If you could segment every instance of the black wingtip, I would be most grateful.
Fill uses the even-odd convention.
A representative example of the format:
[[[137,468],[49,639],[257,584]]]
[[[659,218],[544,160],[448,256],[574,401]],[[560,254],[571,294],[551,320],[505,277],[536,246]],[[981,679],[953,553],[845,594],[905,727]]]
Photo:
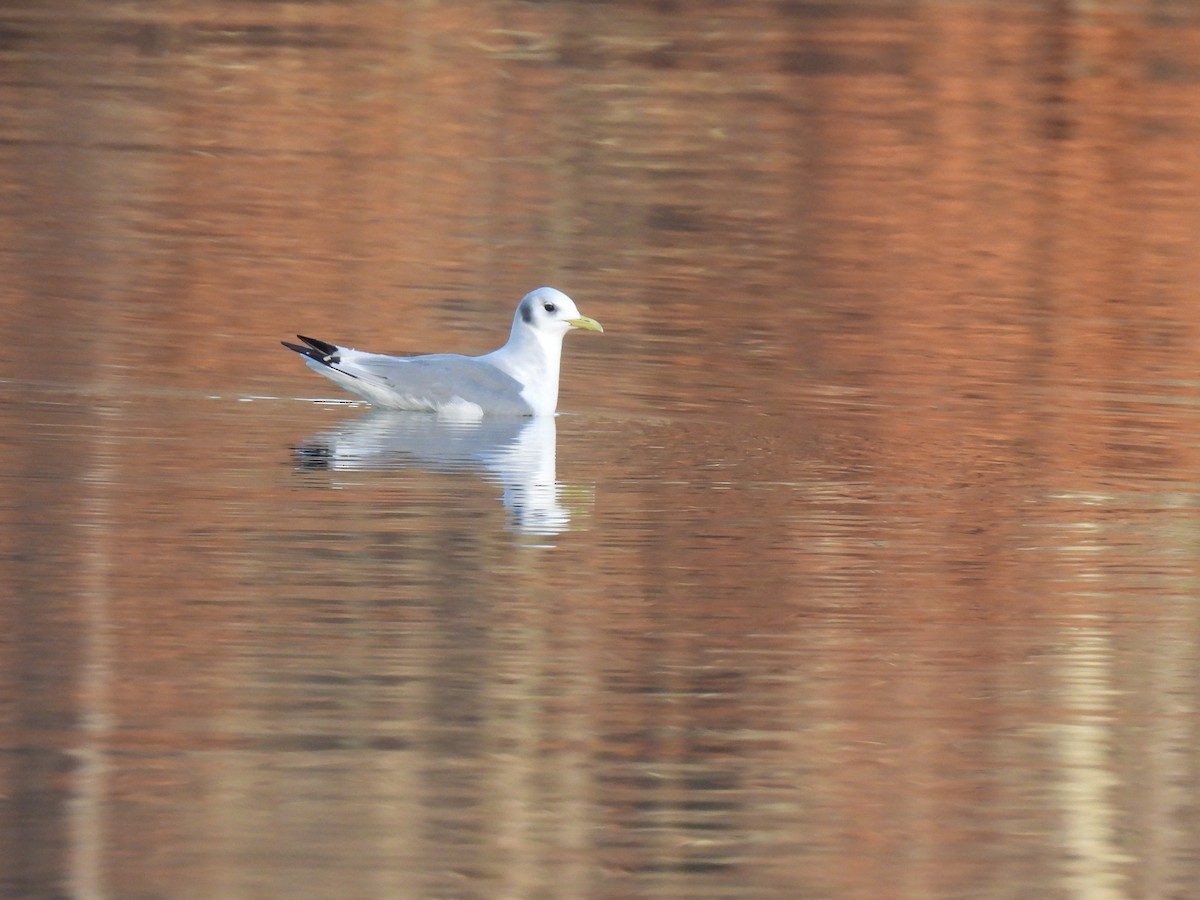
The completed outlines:
[[[326,356],[335,356],[338,350],[337,346],[328,342],[302,335],[296,335],[299,339]]]
[[[296,335],[309,346],[304,346],[286,341],[280,341],[283,346],[308,358],[326,365],[330,365],[339,362],[338,347],[330,343],[301,335]]]

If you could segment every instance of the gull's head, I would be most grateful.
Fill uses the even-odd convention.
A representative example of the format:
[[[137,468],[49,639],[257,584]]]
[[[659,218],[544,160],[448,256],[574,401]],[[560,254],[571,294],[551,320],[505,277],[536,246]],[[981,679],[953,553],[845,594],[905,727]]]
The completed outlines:
[[[514,328],[530,328],[541,337],[560,337],[571,330],[578,329],[599,332],[604,330],[597,321],[581,314],[572,299],[562,292],[550,287],[541,287],[526,295],[519,304],[514,323]]]

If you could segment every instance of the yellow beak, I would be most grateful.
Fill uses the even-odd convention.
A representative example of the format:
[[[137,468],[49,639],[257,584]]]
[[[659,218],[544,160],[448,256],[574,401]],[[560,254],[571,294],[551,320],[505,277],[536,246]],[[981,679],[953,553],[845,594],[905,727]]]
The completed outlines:
[[[577,318],[568,320],[568,324],[575,328],[602,333],[604,329],[599,322],[591,318],[584,316]]]

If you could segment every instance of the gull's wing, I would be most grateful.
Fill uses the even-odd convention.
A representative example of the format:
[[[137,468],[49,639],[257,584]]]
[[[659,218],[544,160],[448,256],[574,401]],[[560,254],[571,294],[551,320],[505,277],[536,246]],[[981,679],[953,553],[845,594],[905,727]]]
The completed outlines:
[[[320,359],[310,354],[308,361],[310,367],[375,404],[396,409],[448,412],[527,415],[533,410],[521,396],[522,386],[518,381],[480,358],[449,354],[436,354],[403,358],[340,348]]]

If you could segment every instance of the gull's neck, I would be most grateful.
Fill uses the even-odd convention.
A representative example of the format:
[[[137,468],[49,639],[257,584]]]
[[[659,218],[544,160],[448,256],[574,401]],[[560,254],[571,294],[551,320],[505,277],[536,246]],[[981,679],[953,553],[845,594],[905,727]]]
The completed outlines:
[[[521,320],[518,312],[514,320],[509,339],[505,345],[487,356],[488,360],[497,367],[526,385],[522,395],[537,415],[551,414],[556,410],[563,334],[550,334],[534,329]]]

